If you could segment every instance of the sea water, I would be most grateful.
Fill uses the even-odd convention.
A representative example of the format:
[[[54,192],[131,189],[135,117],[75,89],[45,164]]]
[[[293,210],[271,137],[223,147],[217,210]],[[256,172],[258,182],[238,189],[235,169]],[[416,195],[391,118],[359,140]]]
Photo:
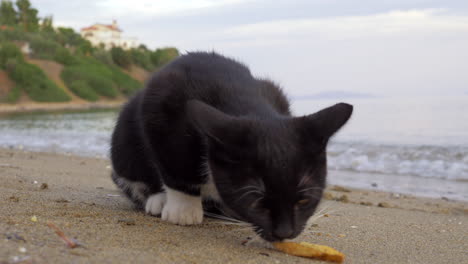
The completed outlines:
[[[443,197],[468,201],[468,96],[455,97],[369,98],[328,99],[324,100],[295,98],[292,103],[292,110],[295,115],[303,115],[314,112],[338,102],[343,101],[354,105],[354,113],[347,125],[332,139],[328,147],[329,183],[353,187],[373,189],[435,197]],[[25,114],[0,118],[0,146],[38,151],[67,152],[82,155],[104,157],[108,157],[110,136],[117,117],[117,111],[102,111],[98,112]]]

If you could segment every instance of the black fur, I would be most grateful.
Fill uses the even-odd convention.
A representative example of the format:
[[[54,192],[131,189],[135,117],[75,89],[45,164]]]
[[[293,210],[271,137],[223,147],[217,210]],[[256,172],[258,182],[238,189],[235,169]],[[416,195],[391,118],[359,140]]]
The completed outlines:
[[[146,88],[131,99],[121,112],[112,139],[111,157],[114,169],[113,179],[139,207],[143,207],[148,196],[163,191],[163,184],[173,189],[195,196],[201,196],[201,188],[209,179],[206,172],[207,163],[221,199],[221,208],[226,214],[253,224],[256,230],[264,239],[272,241],[296,237],[302,231],[307,220],[313,213],[321,198],[326,176],[326,145],[329,139],[351,116],[352,106],[341,103],[311,115],[302,117],[292,117],[289,108],[289,102],[279,87],[270,81],[254,78],[247,67],[231,59],[212,53],[197,53],[181,56],[156,73],[149,81]],[[128,182],[144,183],[138,196],[126,187]]]

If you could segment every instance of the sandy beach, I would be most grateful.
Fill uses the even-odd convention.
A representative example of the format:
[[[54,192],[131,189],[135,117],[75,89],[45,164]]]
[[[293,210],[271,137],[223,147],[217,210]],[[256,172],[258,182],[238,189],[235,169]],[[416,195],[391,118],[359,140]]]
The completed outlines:
[[[254,234],[247,227],[228,224],[214,219],[205,219],[203,225],[187,227],[172,225],[133,209],[131,205],[115,187],[109,177],[110,169],[109,160],[56,154],[0,149],[0,263],[226,263],[321,263],[313,260],[290,256],[270,249],[260,242],[243,243]],[[322,217],[313,217],[313,224],[295,241],[304,241],[326,245],[336,248],[346,255],[346,263],[462,263],[468,259],[468,203],[441,199],[418,198],[411,196],[329,186],[320,208]],[[66,236],[76,240],[82,246],[69,248],[47,223],[52,223],[63,231]]]

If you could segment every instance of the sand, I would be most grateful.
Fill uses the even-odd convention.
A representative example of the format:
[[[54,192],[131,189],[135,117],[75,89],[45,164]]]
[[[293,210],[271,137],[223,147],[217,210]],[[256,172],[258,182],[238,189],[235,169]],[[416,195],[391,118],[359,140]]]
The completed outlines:
[[[54,154],[0,149],[0,263],[224,263],[321,263],[313,260],[289,256],[266,247],[263,243],[253,242],[243,246],[243,241],[253,234],[247,227],[225,224],[218,220],[206,219],[202,225],[187,227],[172,225],[133,209],[130,203],[116,189],[109,177],[110,169],[109,160]],[[312,226],[296,240],[322,244],[336,248],[346,255],[346,263],[467,263],[468,255],[468,203],[438,199],[418,198],[405,195],[332,187],[328,190],[321,206],[323,217],[314,217]],[[76,239],[83,246],[71,249],[47,226],[47,222],[52,222],[64,232],[66,236]]]

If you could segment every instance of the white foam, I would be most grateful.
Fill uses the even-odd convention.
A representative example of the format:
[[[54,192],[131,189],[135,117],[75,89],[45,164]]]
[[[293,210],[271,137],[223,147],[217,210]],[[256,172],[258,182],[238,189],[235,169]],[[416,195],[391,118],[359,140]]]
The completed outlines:
[[[351,143],[334,143],[329,147],[328,152],[329,168],[336,170],[347,170],[360,172],[379,173],[397,175],[410,175],[424,177],[454,180],[468,180],[468,147],[450,147],[428,146],[392,146]]]

